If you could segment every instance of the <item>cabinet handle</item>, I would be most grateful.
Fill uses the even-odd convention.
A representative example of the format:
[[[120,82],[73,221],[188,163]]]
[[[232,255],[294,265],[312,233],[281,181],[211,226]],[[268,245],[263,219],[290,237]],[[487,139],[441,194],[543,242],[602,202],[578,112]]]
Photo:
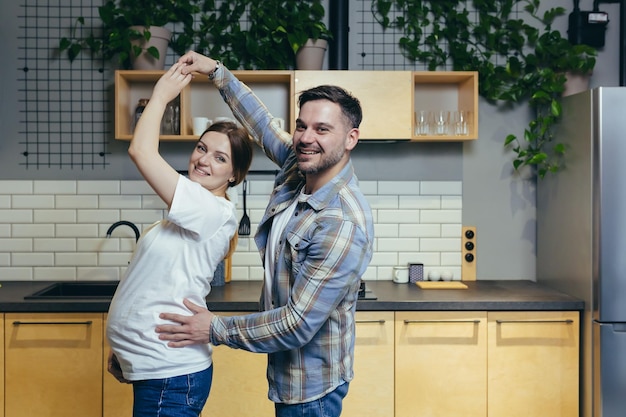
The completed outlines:
[[[93,322],[91,321],[69,322],[55,322],[39,321],[29,322],[15,321],[14,320],[13,325],[17,326],[20,325],[85,325],[90,326]]]
[[[356,320],[355,323],[360,324],[372,323],[385,324],[386,321],[384,319],[381,319],[377,320]]]
[[[497,325],[498,324],[513,323],[530,323],[534,324],[539,323],[557,323],[572,324],[574,321],[571,319],[562,319],[560,320],[496,320]]]
[[[404,322],[405,324],[420,323],[466,323],[479,324],[481,320],[411,320],[405,319]]]

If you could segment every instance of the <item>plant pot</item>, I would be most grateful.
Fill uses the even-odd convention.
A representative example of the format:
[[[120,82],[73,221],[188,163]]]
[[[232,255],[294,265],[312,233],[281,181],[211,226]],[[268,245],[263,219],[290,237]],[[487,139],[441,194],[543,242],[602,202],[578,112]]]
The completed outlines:
[[[141,48],[145,51],[143,53],[136,57],[131,53],[131,64],[133,69],[138,70],[160,70],[164,69],[166,52],[172,35],[168,29],[161,27],[151,26],[149,29],[151,33],[151,39],[147,42],[143,39],[132,42],[142,47]],[[159,58],[157,59],[145,52],[147,49],[152,46],[156,47],[159,52]],[[145,26],[133,26],[130,28],[143,33]]]
[[[575,94],[589,89],[589,86],[591,74],[583,74],[570,72],[566,72],[565,75],[566,76],[565,89],[562,94],[563,97]]]
[[[324,58],[328,43],[326,40],[321,39],[313,40],[309,39],[298,51],[296,55],[296,69],[301,70],[321,70],[323,66]]]

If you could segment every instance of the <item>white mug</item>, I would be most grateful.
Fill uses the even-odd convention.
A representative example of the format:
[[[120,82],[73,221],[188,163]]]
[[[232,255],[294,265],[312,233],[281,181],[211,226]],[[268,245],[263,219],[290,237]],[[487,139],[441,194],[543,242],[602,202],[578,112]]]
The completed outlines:
[[[194,117],[193,120],[193,134],[197,136],[198,136],[202,135],[207,128],[212,124],[212,121],[206,117]]]
[[[409,281],[409,267],[407,266],[394,266],[393,269],[393,282],[396,283],[408,283]]]

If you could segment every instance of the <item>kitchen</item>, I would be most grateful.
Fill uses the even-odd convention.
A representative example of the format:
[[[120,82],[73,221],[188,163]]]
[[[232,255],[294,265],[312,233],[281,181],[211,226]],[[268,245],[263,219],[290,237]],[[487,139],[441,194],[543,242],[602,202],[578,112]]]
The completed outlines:
[[[392,265],[419,260],[428,268],[452,270],[459,279],[461,230],[462,225],[476,226],[477,232],[476,267],[479,280],[536,280],[535,239],[535,183],[512,172],[511,155],[502,146],[504,136],[512,130],[524,130],[527,109],[520,108],[504,112],[480,101],[480,138],[466,143],[426,144],[404,143],[370,143],[360,145],[353,156],[362,186],[378,213],[376,254],[364,279],[390,281]],[[1,5],[2,32],[6,40],[5,62],[18,63],[2,66],[3,97],[1,119],[6,137],[2,142],[0,214],[2,280],[119,279],[135,242],[131,230],[118,229],[112,239],[104,239],[108,226],[121,219],[131,220],[143,227],[161,218],[163,208],[127,161],[126,142],[110,140],[107,144],[106,165],[86,164],[66,167],[41,163],[34,166],[23,166],[24,131],[31,128],[23,122],[26,116],[15,103],[24,102],[19,88],[24,66],[20,44],[26,19],[17,18],[28,13],[17,3]],[[605,47],[600,52],[591,87],[618,85],[617,39],[619,26],[610,24]],[[249,280],[259,276],[259,261],[252,241],[242,241],[233,263],[233,279]],[[253,219],[259,218],[272,179],[259,176],[251,179],[249,205]],[[185,161],[188,149],[180,144],[166,144],[173,160]],[[359,58],[354,58],[350,70],[368,69]],[[618,5],[603,5],[610,16],[619,16]],[[254,169],[266,170],[262,156],[256,159]],[[352,1],[351,7],[367,9],[367,2]],[[427,223],[416,218],[415,210],[422,210]],[[552,2],[567,8],[571,8],[570,1]],[[102,90],[108,88],[110,81],[99,84]],[[565,31],[567,22],[559,21],[560,29]],[[75,107],[67,111],[79,113]],[[77,68],[68,71],[74,76]],[[90,129],[86,134],[96,136]]]

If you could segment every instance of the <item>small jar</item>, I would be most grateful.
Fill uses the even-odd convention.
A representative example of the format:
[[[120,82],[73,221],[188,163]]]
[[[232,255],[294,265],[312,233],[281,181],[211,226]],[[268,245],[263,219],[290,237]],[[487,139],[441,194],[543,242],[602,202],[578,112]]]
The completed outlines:
[[[150,100],[146,98],[142,98],[138,100],[138,103],[135,109],[133,131],[137,124],[145,108],[149,101]]]

